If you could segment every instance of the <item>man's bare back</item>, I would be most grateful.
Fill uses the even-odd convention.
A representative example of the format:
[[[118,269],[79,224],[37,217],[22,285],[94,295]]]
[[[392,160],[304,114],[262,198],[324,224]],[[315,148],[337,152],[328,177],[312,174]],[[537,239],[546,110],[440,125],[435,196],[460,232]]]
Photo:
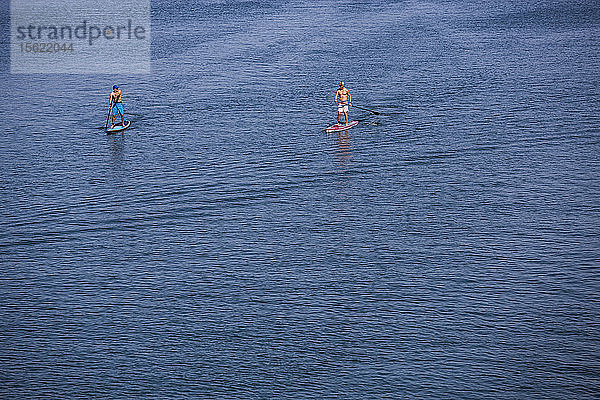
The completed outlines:
[[[110,97],[111,95],[110,104],[114,104],[120,102],[121,102],[121,91],[122,90],[118,89],[115,91],[111,92]]]

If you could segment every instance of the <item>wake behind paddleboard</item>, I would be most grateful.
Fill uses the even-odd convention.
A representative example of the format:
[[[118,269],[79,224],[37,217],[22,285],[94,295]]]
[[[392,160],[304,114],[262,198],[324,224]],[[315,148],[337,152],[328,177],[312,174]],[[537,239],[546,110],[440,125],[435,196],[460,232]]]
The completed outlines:
[[[356,121],[351,121],[347,124],[337,124],[326,128],[326,131],[329,132],[343,131],[349,129],[354,126],[355,126],[360,122]]]
[[[107,135],[108,134],[112,134],[117,132],[122,131],[126,129],[130,126],[131,122],[132,121],[126,121],[125,125],[124,126],[120,125],[116,125],[114,128],[110,128],[106,130]]]

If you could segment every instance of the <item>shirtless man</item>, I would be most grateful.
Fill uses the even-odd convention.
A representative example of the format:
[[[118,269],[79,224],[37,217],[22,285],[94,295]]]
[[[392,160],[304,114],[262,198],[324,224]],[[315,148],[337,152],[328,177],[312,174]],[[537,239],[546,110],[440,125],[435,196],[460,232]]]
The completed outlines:
[[[341,113],[344,112],[346,124],[348,124],[348,107],[352,106],[351,101],[352,97],[348,89],[344,87],[344,82],[340,82],[338,90],[336,92],[334,101],[338,103],[338,115],[337,120],[338,124],[340,123]]]
[[[115,127],[115,118],[117,114],[121,115],[122,122],[122,126],[125,126],[124,111],[122,103],[121,95],[121,91],[117,85],[113,85],[113,90],[110,94],[109,107],[112,111],[112,124],[111,129]]]

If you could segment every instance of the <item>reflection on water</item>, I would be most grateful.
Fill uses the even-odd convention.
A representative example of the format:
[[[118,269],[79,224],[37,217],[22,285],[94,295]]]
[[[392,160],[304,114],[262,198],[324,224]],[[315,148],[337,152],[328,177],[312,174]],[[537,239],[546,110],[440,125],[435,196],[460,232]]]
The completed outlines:
[[[352,152],[351,137],[348,131],[343,132],[338,132],[336,140],[336,150],[337,166],[341,171],[346,171],[349,165],[352,156]]]
[[[108,135],[107,136],[109,143],[110,154],[111,158],[111,165],[121,165],[124,160],[124,147],[125,135],[122,133],[116,133],[118,134]]]

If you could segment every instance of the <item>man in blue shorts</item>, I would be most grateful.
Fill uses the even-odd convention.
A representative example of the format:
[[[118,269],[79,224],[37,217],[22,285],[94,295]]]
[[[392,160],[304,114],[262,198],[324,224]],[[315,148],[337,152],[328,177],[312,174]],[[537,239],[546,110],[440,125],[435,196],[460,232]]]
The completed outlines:
[[[122,126],[125,126],[124,110],[123,107],[121,95],[121,91],[117,85],[113,85],[113,90],[110,95],[109,107],[112,111],[112,123],[111,130],[115,125],[115,119],[116,115],[120,114],[122,121]]]

